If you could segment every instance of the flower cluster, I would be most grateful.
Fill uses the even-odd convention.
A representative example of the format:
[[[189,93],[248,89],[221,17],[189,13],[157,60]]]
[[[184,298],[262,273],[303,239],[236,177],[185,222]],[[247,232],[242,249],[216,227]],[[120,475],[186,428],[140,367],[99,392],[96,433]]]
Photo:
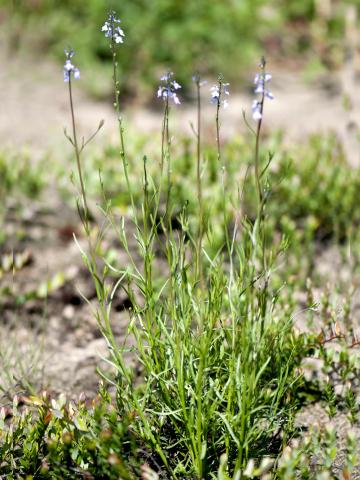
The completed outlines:
[[[265,72],[264,67],[265,69],[265,65],[263,62],[261,65],[262,71],[256,75],[254,80],[255,88],[254,93],[262,95],[260,100],[256,99],[253,102],[252,107],[252,111],[253,119],[257,121],[262,119],[263,112],[262,114],[264,99],[266,97],[272,100],[274,97],[272,93],[266,88],[266,84],[271,81],[272,75]]]
[[[102,27],[101,31],[106,33],[105,34],[106,39],[107,38],[111,38],[113,42],[117,44],[119,43],[123,43],[125,35],[123,30],[122,29],[119,25],[121,22],[121,20],[117,18],[116,19],[116,15],[114,11],[110,11],[109,15],[107,20]]]
[[[72,74],[76,80],[80,78],[80,73],[79,69],[74,66],[71,62],[71,58],[74,56],[74,52],[71,48],[70,50],[65,50],[66,60],[64,66],[64,80],[65,82],[69,82]]]
[[[181,104],[180,100],[177,95],[176,91],[181,89],[181,85],[172,79],[174,74],[173,72],[169,72],[159,79],[165,84],[159,86],[157,92],[157,97],[164,100],[168,99],[172,99],[175,104]]]
[[[211,103],[221,107],[221,104],[225,110],[228,107],[229,103],[227,99],[222,100],[222,96],[224,95],[228,96],[230,95],[229,90],[229,83],[225,83],[219,82],[218,84],[213,86],[210,90],[211,98]]]

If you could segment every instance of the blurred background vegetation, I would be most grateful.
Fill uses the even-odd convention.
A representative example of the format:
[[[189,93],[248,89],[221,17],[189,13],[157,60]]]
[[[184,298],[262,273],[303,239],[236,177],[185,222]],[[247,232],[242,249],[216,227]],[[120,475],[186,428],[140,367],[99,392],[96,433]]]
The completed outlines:
[[[5,6],[0,7],[1,17],[9,31],[12,45],[16,49],[26,38],[26,45],[41,53],[46,52],[62,60],[64,46],[71,45],[77,51],[77,64],[82,68],[91,66],[91,81],[87,81],[89,90],[96,96],[110,96],[110,88],[100,80],[104,74],[104,66],[97,68],[98,63],[102,63],[110,69],[110,51],[107,40],[95,34],[104,22],[109,9],[115,9],[123,22],[123,28],[126,34],[126,48],[120,48],[122,76],[128,94],[139,96],[146,94],[164,68],[176,69],[178,81],[188,80],[194,71],[214,75],[223,72],[230,81],[245,74],[246,70],[263,51],[270,56],[273,63],[297,62],[306,67],[310,64],[315,69],[336,68],[342,60],[342,47],[346,24],[346,10],[350,5],[359,9],[360,0],[116,0],[9,0],[5,0]]]

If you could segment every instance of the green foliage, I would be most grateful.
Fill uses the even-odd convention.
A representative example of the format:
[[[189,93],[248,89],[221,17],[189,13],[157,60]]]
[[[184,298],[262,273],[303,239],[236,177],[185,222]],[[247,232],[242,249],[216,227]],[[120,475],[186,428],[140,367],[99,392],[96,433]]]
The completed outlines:
[[[84,401],[68,402],[62,397],[52,401],[45,392],[41,397],[33,397],[26,399],[28,406],[24,407],[16,397],[10,408],[1,408],[0,413],[0,475],[5,478],[47,479],[98,478],[133,480],[141,477],[148,480],[169,478],[164,472],[151,468],[148,463],[154,462],[155,456],[141,447],[132,431],[134,415],[129,418],[119,418],[107,393],[102,388],[100,394],[90,407]],[[284,480],[291,478],[314,479],[318,480],[352,478],[358,464],[357,443],[355,433],[349,430],[343,443],[338,442],[334,427],[328,426],[312,428],[298,439],[293,439],[282,451],[277,460],[273,457],[251,458],[243,471],[243,478],[252,478]],[[217,472],[209,478],[220,480],[234,480],[241,474],[239,470],[232,475],[227,456],[222,454]],[[341,468],[337,463],[339,453],[343,458]]]
[[[285,233],[293,238],[296,234],[295,230],[302,232],[304,237],[308,237],[312,241],[316,239],[322,241],[334,238],[340,243],[349,238],[351,231],[360,223],[360,209],[357,200],[357,195],[360,185],[360,174],[358,169],[353,169],[349,179],[349,167],[343,153],[342,149],[335,136],[322,137],[314,136],[305,147],[301,148],[296,159],[291,158],[293,154],[283,156],[272,176],[273,192],[273,201],[269,215],[275,215],[280,225],[288,221],[293,222],[293,233],[289,227]]]
[[[278,45],[283,49],[289,48],[282,39],[291,29],[291,21],[303,21],[302,33],[290,44],[294,54],[303,47],[304,37],[308,38],[307,44],[311,43],[311,22],[317,21],[315,6],[315,0],[271,0],[250,0],[213,2],[208,0],[152,0],[128,0],[120,2],[115,0],[67,1],[44,0],[39,2],[14,0],[12,14],[12,35],[22,35],[26,29],[34,39],[32,31],[36,28],[37,44],[49,48],[63,60],[63,47],[70,43],[78,53],[81,66],[93,64],[91,81],[83,77],[88,87],[93,93],[101,95],[101,87],[105,86],[98,74],[98,61],[111,61],[111,53],[106,38],[99,41],[96,35],[104,21],[110,8],[114,8],[122,19],[126,37],[126,48],[121,49],[121,76],[129,90],[149,90],[159,75],[159,69],[182,67],[177,76],[180,81],[191,78],[194,70],[217,75],[219,71],[225,72],[230,80],[238,78],[249,65],[254,57],[259,55],[268,37],[275,38]],[[329,24],[323,33],[338,37],[344,32],[343,8],[337,8],[332,19],[325,21]],[[102,95],[110,93],[102,91]]]
[[[159,0],[150,3],[145,0],[119,2],[115,1],[106,2],[95,0],[88,2],[57,2],[46,0],[34,9],[32,2],[22,2],[14,7],[14,11],[19,13],[19,23],[30,31],[37,25],[38,42],[47,45],[62,59],[64,44],[71,43],[81,59],[80,65],[106,60],[111,62],[111,54],[108,39],[103,38],[100,42],[94,32],[99,32],[110,8],[115,8],[123,21],[127,47],[121,50],[122,79],[132,91],[139,86],[141,80],[143,89],[154,84],[159,76],[159,68],[173,68],[177,65],[182,64],[179,80],[188,79],[196,69],[214,74],[235,64],[241,66],[248,65],[252,56],[258,53],[259,30],[253,27],[261,20],[267,23],[261,12],[263,0],[234,2],[227,0],[220,4],[204,0],[194,1]],[[222,55],[223,51],[231,51],[237,62],[229,64],[227,60],[228,56]],[[38,19],[46,18],[46,29],[42,30]],[[242,39],[242,48],[237,47],[239,37]],[[239,73],[239,69],[232,74],[233,78]]]
[[[139,391],[133,387],[135,380],[134,373],[125,367],[121,358],[122,350],[114,345],[113,363],[119,371],[118,386],[118,411],[135,410],[138,414],[134,426],[148,446],[174,478],[207,478],[218,469],[219,452],[227,452],[230,471],[243,467],[249,456],[277,455],[287,434],[291,432],[293,416],[296,410],[296,390],[301,378],[298,371],[302,341],[293,335],[287,311],[283,316],[276,308],[276,296],[255,283],[256,274],[252,265],[245,266],[252,254],[250,239],[245,240],[244,250],[237,251],[234,262],[241,265],[240,271],[234,270],[227,274],[220,260],[212,260],[207,273],[207,286],[204,292],[199,292],[191,273],[191,265],[184,259],[190,255],[189,246],[183,237],[177,246],[169,244],[168,261],[171,272],[157,290],[149,278],[140,278],[135,287],[145,294],[139,302],[130,291],[134,314],[129,328],[136,340],[135,353],[141,365],[144,382]],[[106,315],[100,321],[105,335],[111,342],[112,336]],[[111,305],[112,292],[108,291],[108,297],[100,297],[100,303]],[[138,238],[144,245],[146,257],[146,241]],[[280,440],[280,431],[285,437]],[[133,275],[129,274],[127,284]]]
[[[268,148],[276,152],[264,180],[269,196],[265,211],[269,240],[276,243],[287,239],[287,266],[282,275],[282,280],[296,272],[296,279],[304,284],[307,277],[312,275],[312,268],[317,252],[317,245],[328,246],[332,244],[346,247],[353,242],[353,255],[358,256],[356,245],[357,226],[360,222],[360,208],[356,197],[360,187],[360,170],[353,167],[349,176],[349,167],[341,146],[336,136],[329,134],[324,136],[314,135],[300,146],[286,147],[277,137],[271,137],[267,144]],[[173,149],[173,174],[175,181],[172,188],[175,215],[179,214],[186,204],[190,231],[195,234],[198,222],[197,215],[195,145],[189,139],[179,139]],[[125,179],[119,166],[118,149],[109,145],[106,150],[88,155],[87,186],[90,194],[100,198],[98,172],[100,168],[106,196],[110,199],[115,210],[122,213],[128,210],[129,200]],[[213,254],[224,245],[224,209],[220,174],[215,182],[212,173],[214,163],[216,173],[217,161],[212,147],[208,144],[204,149],[203,173],[202,178],[205,216],[211,220]],[[224,146],[224,160],[227,170],[228,188],[233,191],[242,190],[246,170],[252,171],[252,142],[249,136],[241,136]],[[159,183],[158,153],[154,144],[150,139],[138,137],[127,153],[131,167],[129,174],[135,204],[141,202],[143,187],[138,180],[142,173],[143,167],[140,157],[145,150],[149,152],[147,167],[150,178]],[[254,181],[248,181],[242,199],[235,197],[225,205],[229,227],[231,230],[240,204],[242,212],[253,219],[256,214],[256,193]],[[262,156],[263,165],[267,163],[268,157]],[[209,248],[210,243],[203,239]]]
[[[62,396],[57,400],[51,399],[44,393],[41,398],[33,397],[26,400],[32,407],[25,407],[18,406],[18,401],[15,397],[11,410],[2,409],[0,417],[0,475],[10,479],[27,478],[56,479],[54,478],[71,479],[76,477],[119,479],[130,480],[138,478],[139,465],[133,455],[136,454],[134,439],[130,429],[131,419],[126,417],[119,418],[106,392],[101,389],[101,393],[89,408],[84,401],[68,402]]]

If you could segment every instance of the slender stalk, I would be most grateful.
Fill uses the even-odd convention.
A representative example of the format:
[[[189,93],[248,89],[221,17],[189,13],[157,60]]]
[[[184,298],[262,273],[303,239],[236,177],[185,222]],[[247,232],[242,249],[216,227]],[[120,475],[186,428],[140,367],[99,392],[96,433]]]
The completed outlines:
[[[255,146],[255,174],[258,196],[258,210],[257,214],[259,229],[259,233],[261,240],[261,247],[262,251],[261,255],[262,267],[265,281],[260,300],[261,328],[261,337],[264,330],[264,326],[267,307],[268,285],[266,241],[266,234],[264,214],[265,199],[262,191],[260,165],[260,144],[262,123],[264,110],[265,96],[265,70],[266,62],[264,56],[260,63],[261,71],[260,75],[264,77],[263,83],[264,83],[261,94],[261,98],[259,106],[260,117],[257,124]]]
[[[198,205],[199,209],[198,230],[197,258],[197,272],[200,283],[203,290],[204,283],[201,258],[202,256],[202,245],[203,235],[204,221],[203,204],[202,193],[201,170],[201,96],[200,92],[201,86],[200,81],[200,77],[197,77],[196,81],[197,93],[197,161],[197,185]]]
[[[74,108],[72,89],[71,75],[69,75],[69,79],[68,83],[69,87],[69,95],[71,115],[72,122],[73,142],[79,178],[81,190],[81,195],[83,203],[84,211],[84,216],[85,226],[88,231],[89,211],[87,203],[84,181],[82,173],[81,162],[81,155],[78,143],[77,136]]]
[[[200,213],[202,210],[202,196],[201,173],[201,103],[200,88],[200,84],[198,81],[197,86],[197,187],[198,195],[199,207]]]
[[[162,190],[162,186],[164,166],[166,161],[167,167],[167,189],[166,198],[165,213],[164,217],[168,220],[168,225],[169,227],[171,217],[170,212],[171,181],[171,160],[170,156],[171,148],[171,141],[169,127],[169,112],[170,114],[169,96],[164,97],[165,104],[162,126],[161,156],[161,162],[160,166],[161,172],[161,178],[159,192],[159,197]],[[168,82],[166,88],[170,88],[168,79]]]
[[[133,217],[137,225],[136,212],[135,205],[130,181],[128,171],[128,164],[125,146],[124,133],[123,120],[120,109],[120,84],[118,76],[118,65],[115,40],[113,34],[111,41],[111,47],[113,59],[113,73],[114,95],[114,105],[116,112],[118,124],[120,143],[120,156],[122,161],[126,184],[130,199],[132,210]],[[112,30],[114,33],[114,24]]]
[[[263,206],[263,195],[261,185],[260,160],[260,140],[264,109],[265,93],[265,70],[266,62],[264,57],[262,57],[260,65],[261,71],[260,75],[264,78],[263,84],[264,82],[263,88],[261,94],[261,99],[259,105],[259,109],[260,117],[257,124],[255,146],[255,176],[258,194],[258,214],[260,214],[262,210]]]
[[[260,163],[260,145],[262,122],[262,118],[264,110],[264,105],[265,95],[263,92],[260,104],[260,109],[261,117],[258,122],[256,133],[255,148],[255,175],[257,187],[258,195],[258,216],[260,224],[260,231],[262,235],[262,246],[263,250],[262,257],[263,265],[264,273],[267,269],[266,254],[266,238],[264,224],[263,225],[264,217],[264,198],[262,190],[261,180]]]
[[[171,222],[171,210],[170,212],[171,206],[170,202],[171,196],[171,190],[172,186],[171,181],[171,141],[169,129],[169,116],[170,112],[169,99],[166,100],[167,105],[166,110],[166,121],[165,125],[166,139],[166,151],[167,173],[167,185],[166,202],[166,206],[165,211],[168,219],[170,225]]]
[[[120,83],[118,78],[117,69],[118,65],[117,58],[114,41],[112,41],[113,61],[113,80],[114,84],[115,106],[116,111],[119,125],[119,133],[121,145],[121,156],[123,160],[127,163],[126,159],[125,146],[123,130],[122,117],[120,113],[120,105],[119,101],[120,95]]]
[[[169,130],[169,126],[168,122],[169,118],[169,100],[167,96],[165,99],[165,104],[163,120],[162,125],[162,133],[161,154],[161,173],[163,173],[164,166],[165,160],[167,153],[167,147],[169,140],[168,141]]]
[[[262,122],[262,118],[260,118],[258,122],[256,131],[255,150],[255,175],[258,197],[258,213],[260,213],[263,198],[261,185],[260,170],[260,142]],[[264,95],[263,93],[262,98],[260,105],[260,109],[261,115],[263,114],[264,102]]]
[[[216,135],[217,153],[218,165],[220,165],[221,159],[221,153],[220,134],[220,118],[219,120],[220,115],[219,114],[221,105],[222,87],[222,80],[220,77],[218,83],[219,93],[216,106]]]

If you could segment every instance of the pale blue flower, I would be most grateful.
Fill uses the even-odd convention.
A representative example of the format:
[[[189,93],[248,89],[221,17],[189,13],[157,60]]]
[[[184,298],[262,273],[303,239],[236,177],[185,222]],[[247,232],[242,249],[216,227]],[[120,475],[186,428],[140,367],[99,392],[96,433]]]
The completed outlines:
[[[119,25],[122,21],[116,17],[116,13],[113,11],[111,11],[108,16],[108,18],[105,22],[101,29],[102,32],[104,32],[106,38],[111,38],[114,43],[118,44],[124,42],[125,33]]]
[[[274,99],[274,97],[272,93],[266,88],[266,83],[270,82],[272,78],[272,75],[264,72],[262,72],[255,75],[254,83],[256,87],[254,91],[255,94],[263,94],[270,99]]]
[[[262,118],[261,107],[261,102],[255,99],[253,102],[252,107],[252,115],[254,120],[259,120]]]
[[[229,88],[229,83],[219,83],[211,87],[210,91],[211,99],[211,103],[220,106],[222,105],[225,110],[229,105],[229,103],[227,99],[222,99],[223,94],[224,95],[228,96],[230,95]]]
[[[76,80],[80,78],[80,73],[79,69],[74,66],[71,61],[71,59],[74,55],[74,51],[72,49],[68,50],[65,50],[66,59],[65,62],[63,71],[64,77],[64,82],[69,82],[71,77],[72,73],[75,80],[76,78]]]
[[[174,74],[173,72],[169,72],[166,74],[159,78],[164,84],[159,86],[157,92],[157,98],[161,98],[164,100],[168,99],[172,99],[175,104],[181,104],[180,100],[177,95],[176,91],[182,88],[180,84],[175,80],[172,79]]]
[[[263,59],[260,65],[261,69],[261,72],[257,73],[254,79],[254,84],[255,86],[254,93],[261,96],[260,100],[256,99],[253,101],[252,108],[252,115],[254,120],[258,121],[262,119],[262,115],[263,105],[265,97],[273,101],[274,96],[268,88],[266,84],[270,82],[272,78],[271,74],[265,72],[265,59]]]

